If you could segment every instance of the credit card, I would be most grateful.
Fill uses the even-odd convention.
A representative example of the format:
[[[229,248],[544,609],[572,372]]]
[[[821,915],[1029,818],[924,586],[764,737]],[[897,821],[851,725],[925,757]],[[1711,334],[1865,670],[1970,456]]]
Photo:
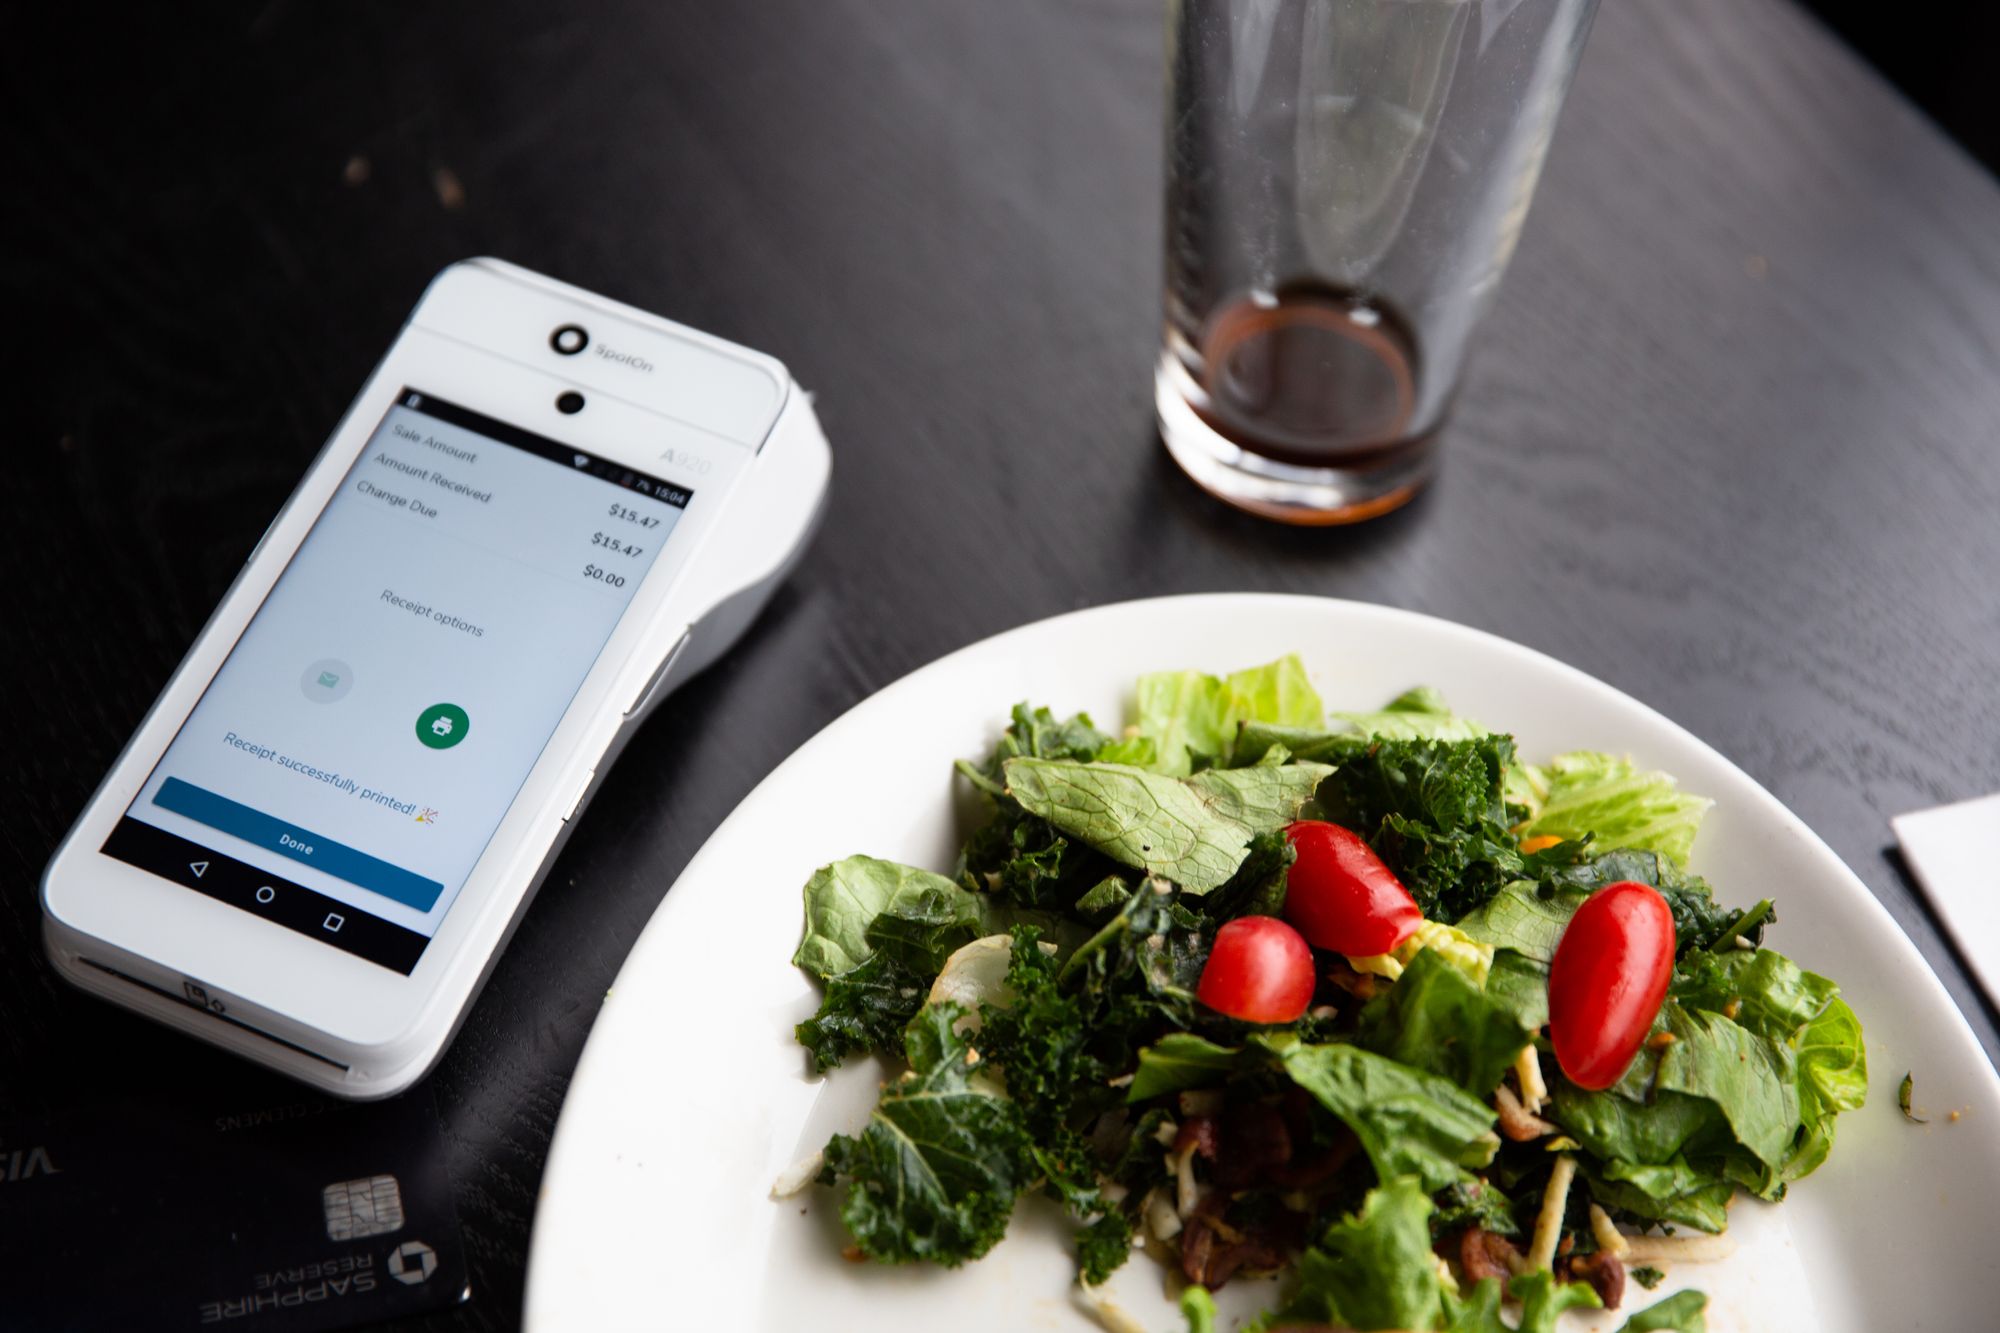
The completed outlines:
[[[221,1329],[260,1333],[312,1333],[402,1317],[464,1302],[470,1290],[434,1103],[426,1087],[385,1102],[356,1105],[257,1080],[264,1096],[245,1102],[178,1092],[134,1093],[115,1104],[0,1128],[0,1326],[26,1333]]]

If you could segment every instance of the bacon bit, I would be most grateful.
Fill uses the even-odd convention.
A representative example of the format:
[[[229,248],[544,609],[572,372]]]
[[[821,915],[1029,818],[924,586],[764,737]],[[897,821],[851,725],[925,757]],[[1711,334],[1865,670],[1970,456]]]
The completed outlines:
[[[1960,1121],[1962,1113],[1960,1110],[1954,1109],[1949,1112],[1947,1117],[1949,1122],[1954,1123]]]
[[[1563,840],[1555,835],[1544,834],[1528,837],[1521,841],[1519,850],[1524,854],[1533,854],[1557,845]]]
[[[1649,1050],[1663,1050],[1679,1041],[1677,1035],[1669,1031],[1662,1031],[1651,1036],[1645,1044]]]
[[[1297,1159],[1270,1174],[1273,1183],[1283,1188],[1302,1191],[1316,1191],[1327,1185],[1355,1155],[1359,1148],[1359,1141],[1349,1132],[1343,1132],[1329,1149],[1316,1158],[1302,1161]]]
[[[1501,1132],[1510,1140],[1516,1142],[1527,1142],[1556,1132],[1557,1126],[1546,1120],[1527,1111],[1511,1089],[1503,1084],[1495,1090],[1495,1105],[1498,1112]]]
[[[1243,1228],[1231,1226],[1221,1217],[1228,1205],[1228,1197],[1218,1192],[1207,1197],[1188,1219],[1182,1237],[1182,1270],[1187,1279],[1214,1290],[1240,1271],[1269,1271],[1281,1268],[1304,1241],[1305,1216],[1294,1213],[1280,1213]]]
[[[1567,1260],[1563,1281],[1583,1281],[1595,1291],[1604,1309],[1618,1309],[1622,1302],[1626,1276],[1624,1266],[1618,1257],[1608,1252],[1602,1251],[1595,1254]]]
[[[1336,959],[1328,966],[1325,976],[1330,983],[1364,1001],[1371,999],[1378,993],[1378,979],[1371,975],[1358,972],[1345,961]]]
[[[858,1245],[851,1244],[844,1247],[840,1252],[843,1259],[851,1263],[863,1263],[866,1257]]]
[[[1740,997],[1729,1000],[1722,1009],[1724,1016],[1732,1020],[1736,1019],[1740,1011],[1742,1002]]]
[[[1474,1284],[1489,1277],[1499,1279],[1503,1284],[1521,1268],[1525,1260],[1520,1250],[1507,1238],[1479,1227],[1472,1227],[1461,1234],[1458,1246],[1459,1261],[1470,1281]]]
[[[1220,1140],[1220,1128],[1214,1116],[1198,1114],[1188,1117],[1182,1124],[1173,1144],[1173,1151],[1177,1154],[1184,1154],[1192,1150],[1211,1162],[1216,1158]]]
[[[1283,1168],[1293,1158],[1293,1137],[1278,1106],[1270,1100],[1239,1102],[1227,1108],[1220,1122],[1214,1177],[1220,1187],[1235,1190],[1263,1183],[1270,1171]]]
[[[968,1047],[965,1053],[964,1062],[967,1066],[972,1066],[978,1064],[981,1058],[979,1053],[975,1048]]]

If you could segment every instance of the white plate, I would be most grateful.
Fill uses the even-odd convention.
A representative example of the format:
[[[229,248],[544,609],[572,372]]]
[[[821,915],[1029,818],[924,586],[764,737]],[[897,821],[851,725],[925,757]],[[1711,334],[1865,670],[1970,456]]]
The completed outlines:
[[[1503,639],[1410,613],[1329,599],[1223,594],[1128,603],[1054,618],[972,645],[893,684],[831,724],[767,778],[705,844],[643,933],[604,1004],[567,1097],[542,1186],[526,1297],[530,1333],[639,1329],[768,1330],[1088,1330],[1054,1210],[1032,1200],[1018,1210],[1010,1236],[983,1260],[957,1271],[845,1263],[834,1192],[816,1187],[781,1203],[767,1197],[773,1180],[835,1131],[859,1130],[882,1071],[867,1064],[814,1080],[791,1031],[816,1005],[816,990],[788,961],[801,929],[800,887],[814,867],[857,851],[948,870],[973,807],[951,775],[953,759],[986,753],[1016,700],[1090,712],[1108,727],[1124,716],[1135,676],[1171,666],[1226,671],[1298,651],[1331,708],[1373,708],[1413,683],[1434,683],[1462,713],[1513,732],[1528,758],[1580,747],[1627,752],[1714,800],[1693,860],[1730,904],[1778,899],[1774,946],[1840,982],[1867,1030],[1870,1104],[1841,1118],[1832,1160],[1776,1208],[1741,1199],[1732,1213],[1737,1253],[1722,1264],[1683,1265],[1651,1296],[1633,1284],[1627,1310],[1685,1284],[1709,1291],[1712,1331],[1992,1328],[1993,1222],[2000,1212],[2000,1083],[1930,968],[1864,886],[1806,826],[1716,751],[1643,705],[1580,672]],[[1112,1283],[1116,1300],[1151,1330],[1179,1330],[1158,1266],[1137,1255]],[[1256,1282],[1224,1289],[1236,1312],[1262,1307],[1275,1289]],[[1895,1088],[1914,1069],[1923,1128],[1900,1118]],[[1624,1314],[1572,1319],[1565,1329],[1615,1329]]]

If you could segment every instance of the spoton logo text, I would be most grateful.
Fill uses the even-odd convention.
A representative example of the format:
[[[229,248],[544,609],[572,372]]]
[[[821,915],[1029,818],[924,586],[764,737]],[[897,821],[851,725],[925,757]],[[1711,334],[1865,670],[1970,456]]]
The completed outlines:
[[[651,373],[655,370],[652,364],[636,354],[616,350],[599,342],[592,349],[598,357],[636,369],[646,373]]]

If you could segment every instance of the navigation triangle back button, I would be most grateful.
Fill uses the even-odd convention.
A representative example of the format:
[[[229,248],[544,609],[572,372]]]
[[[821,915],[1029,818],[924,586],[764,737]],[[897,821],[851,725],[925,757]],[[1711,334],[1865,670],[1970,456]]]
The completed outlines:
[[[210,863],[205,860],[201,861],[190,862],[188,867],[193,874],[198,878],[202,877],[208,868]]]

